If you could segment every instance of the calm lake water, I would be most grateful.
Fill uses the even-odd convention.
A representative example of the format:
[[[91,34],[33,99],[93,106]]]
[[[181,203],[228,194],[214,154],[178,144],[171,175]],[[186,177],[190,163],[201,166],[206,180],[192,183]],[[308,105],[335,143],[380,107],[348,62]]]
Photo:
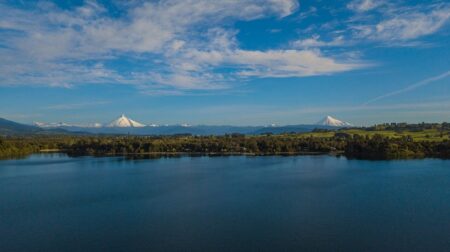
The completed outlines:
[[[96,158],[92,157],[71,158],[61,154],[33,155],[27,159],[0,161],[0,251],[215,251],[450,251],[450,161],[432,159],[401,161],[361,161],[325,156],[273,157],[192,157],[132,160],[121,157]]]

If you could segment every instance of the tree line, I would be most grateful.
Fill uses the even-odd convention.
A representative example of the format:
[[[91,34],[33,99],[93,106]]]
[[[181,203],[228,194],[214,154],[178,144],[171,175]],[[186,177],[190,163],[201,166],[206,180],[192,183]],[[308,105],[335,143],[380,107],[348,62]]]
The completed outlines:
[[[376,134],[372,136],[335,132],[333,137],[321,137],[307,136],[300,134],[267,135],[250,136],[235,134],[220,136],[193,136],[187,135],[165,136],[72,136],[68,135],[48,136],[0,137],[0,157],[4,158],[26,155],[44,150],[55,150],[72,155],[97,155],[102,156],[106,155],[165,154],[216,154],[220,155],[233,154],[262,155],[290,155],[332,153],[356,159],[395,159],[432,157],[437,158],[450,158],[450,141],[446,140],[440,141],[415,141],[412,137],[408,136],[393,138],[380,134]]]

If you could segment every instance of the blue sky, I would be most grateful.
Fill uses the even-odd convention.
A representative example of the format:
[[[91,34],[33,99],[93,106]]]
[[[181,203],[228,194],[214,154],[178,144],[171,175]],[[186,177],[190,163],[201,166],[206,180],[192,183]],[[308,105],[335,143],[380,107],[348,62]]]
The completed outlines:
[[[123,113],[142,123],[171,124],[179,123],[251,125],[315,123],[327,114],[358,125],[366,125],[385,122],[435,122],[450,121],[450,5],[449,1],[378,0],[328,1],[264,0],[220,1],[198,0],[138,1],[0,1],[0,117],[26,123],[60,121],[79,124],[109,121]]]

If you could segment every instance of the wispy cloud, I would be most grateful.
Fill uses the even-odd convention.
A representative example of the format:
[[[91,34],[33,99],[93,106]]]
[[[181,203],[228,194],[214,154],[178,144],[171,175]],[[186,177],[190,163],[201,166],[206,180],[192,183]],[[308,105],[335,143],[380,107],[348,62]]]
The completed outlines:
[[[363,67],[364,63],[338,61],[332,58],[321,55],[320,51],[316,50],[279,50],[261,51],[238,50],[223,51],[211,51],[207,52],[201,51],[193,51],[189,53],[190,60],[198,64],[223,65],[236,68],[237,72],[240,76],[267,77],[299,77],[331,74],[337,72],[347,71]]]
[[[450,101],[446,98],[446,100],[417,102],[413,103],[396,103],[390,104],[368,105],[347,105],[325,106],[311,106],[293,107],[287,108],[282,106],[262,105],[237,104],[224,106],[210,106],[203,108],[197,109],[196,112],[207,114],[235,114],[242,111],[245,115],[250,116],[250,114],[262,115],[266,115],[270,118],[272,116],[293,116],[293,117],[310,114],[315,115],[349,112],[381,111],[390,110],[408,110],[415,109],[426,110],[445,109],[450,108]]]
[[[292,48],[309,50],[316,49],[320,49],[327,52],[341,50],[351,53],[368,46],[399,47],[422,47],[430,45],[426,40],[427,36],[435,34],[445,29],[450,19],[450,4],[443,1],[426,2],[412,4],[401,1],[367,0],[353,0],[346,5],[346,8],[352,11],[346,16],[340,16],[336,19],[328,20],[321,24],[313,24],[303,30],[298,39],[292,40],[289,44]],[[331,15],[333,11],[328,11]]]
[[[72,103],[60,104],[56,104],[43,107],[40,109],[49,110],[72,110],[85,108],[89,108],[95,106],[110,104],[110,102],[108,101],[95,101],[91,102]]]
[[[220,1],[198,0],[163,0],[151,2],[137,2],[121,5],[124,11],[122,15],[114,16],[99,2],[89,1],[79,7],[64,10],[51,3],[42,3],[35,9],[13,7],[6,4],[0,4],[0,31],[3,32],[0,38],[0,56],[5,63],[0,65],[0,85],[38,85],[68,87],[87,84],[121,84],[134,85],[143,93],[175,95],[191,90],[213,90],[230,88],[234,83],[252,78],[273,77],[271,78],[296,77],[330,74],[356,69],[365,66],[360,62],[323,53],[318,50],[298,47],[280,49],[276,48],[262,51],[240,49],[236,37],[237,31],[230,28],[234,22],[252,20],[270,17],[285,18],[298,10],[299,4],[297,0],[252,0],[238,1],[230,0]],[[126,71],[116,69],[110,62],[119,61],[124,59],[137,66]]]
[[[356,19],[354,24],[350,24],[350,28],[353,32],[353,39],[366,40],[383,43],[384,45],[403,46],[401,45],[410,46],[412,41],[418,44],[417,39],[435,33],[445,26],[450,18],[450,4],[441,3],[439,4],[428,4],[404,7],[391,4],[379,9],[381,18],[373,19],[361,23],[361,20]]]
[[[443,73],[439,75],[425,79],[414,84],[408,86],[402,89],[396,90],[374,98],[364,103],[363,105],[367,105],[374,102],[390,97],[398,95],[415,90],[416,89],[432,84],[432,83],[448,77],[450,76],[450,70],[448,71]]]
[[[386,3],[385,2],[384,0],[354,0],[347,4],[347,8],[348,8],[354,11],[360,12],[364,12],[372,10]]]
[[[263,49],[243,48],[238,40],[239,31],[233,26],[237,22],[271,18],[282,20],[295,13],[303,20],[311,15],[317,16],[319,12],[315,6],[302,10],[297,0],[228,0],[220,1],[198,0],[160,0],[150,1],[112,2],[120,5],[121,15],[112,14],[100,1],[87,1],[81,6],[62,9],[50,2],[40,2],[32,7],[0,3],[0,57],[3,63],[0,67],[0,86],[36,85],[71,88],[78,85],[115,84],[133,85],[142,93],[157,95],[179,95],[187,92],[208,91],[233,88],[238,83],[257,78],[279,78],[337,74],[374,65],[368,60],[362,60],[358,50],[351,47],[364,43],[379,43],[385,45],[416,45],[422,37],[435,33],[443,28],[450,18],[450,3],[425,3],[407,7],[384,0],[355,0],[341,7],[351,9],[350,16],[359,18],[348,19],[344,16],[329,23],[312,25],[323,28],[332,23],[329,34],[323,34],[314,29],[293,41]],[[125,61],[129,63],[125,70],[116,66]],[[339,30],[334,25],[340,25]]]
[[[404,114],[412,110],[416,113],[422,113],[425,115],[435,114],[442,115],[450,115],[450,103],[448,99],[436,101],[427,101],[411,103],[401,103],[369,105],[355,105],[349,104],[345,105],[325,106],[289,106],[289,108],[284,106],[244,104],[235,104],[215,106],[210,106],[196,109],[196,114],[211,118],[212,122],[222,122],[227,121],[231,122],[242,121],[244,126],[250,121],[260,125],[264,125],[275,122],[281,124],[291,124],[314,123],[326,115],[338,115],[340,119],[353,118],[359,119],[362,113],[365,118],[381,113],[387,115]],[[182,109],[179,113],[183,114],[188,113],[191,109]],[[221,118],[214,119],[218,114]],[[410,118],[416,118],[412,114]],[[366,126],[368,122],[364,122]]]
[[[331,47],[337,47],[342,46],[349,45],[348,41],[345,40],[343,36],[338,36],[329,41],[327,41],[321,40],[320,35],[314,34],[309,38],[296,40],[292,42],[291,43],[294,48],[310,48]]]
[[[337,106],[309,107],[294,109],[286,111],[286,113],[301,115],[302,114],[325,114],[345,112],[356,112],[373,111],[400,110],[423,109],[430,110],[446,108],[450,108],[450,102],[447,100],[443,101],[440,101],[408,103],[380,104],[382,105],[357,105]],[[279,113],[284,113],[283,111]]]

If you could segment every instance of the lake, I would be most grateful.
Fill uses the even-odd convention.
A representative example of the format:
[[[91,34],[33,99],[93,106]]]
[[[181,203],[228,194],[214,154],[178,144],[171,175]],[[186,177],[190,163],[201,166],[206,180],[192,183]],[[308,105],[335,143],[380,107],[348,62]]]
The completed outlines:
[[[122,157],[86,157],[72,158],[62,154],[31,155],[25,159],[0,161],[0,251],[239,251],[450,251],[450,161],[434,159],[397,161],[365,161],[327,156],[255,157],[236,156],[228,157],[188,157],[149,159],[129,159]]]

